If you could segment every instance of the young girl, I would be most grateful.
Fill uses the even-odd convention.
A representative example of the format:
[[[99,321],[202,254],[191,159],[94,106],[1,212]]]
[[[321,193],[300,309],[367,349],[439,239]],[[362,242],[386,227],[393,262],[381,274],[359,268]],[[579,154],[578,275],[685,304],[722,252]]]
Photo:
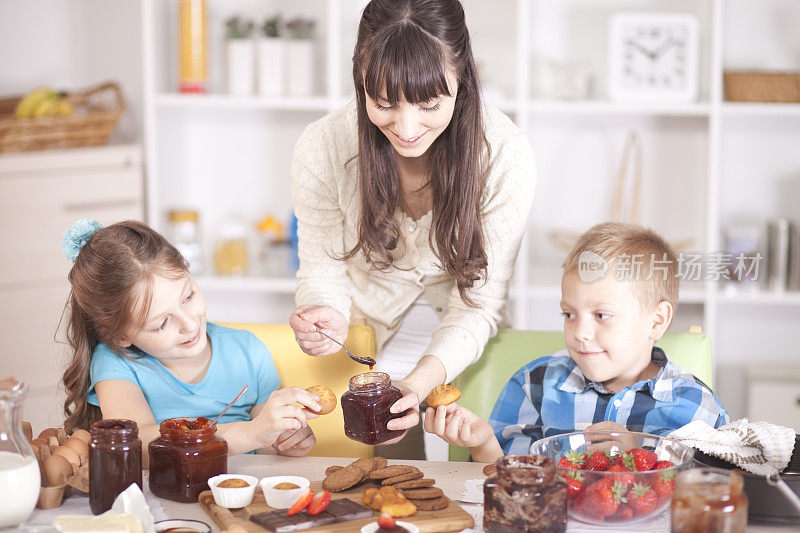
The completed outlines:
[[[184,258],[165,238],[141,222],[124,221],[104,228],[94,220],[80,219],[66,233],[61,247],[74,264],[68,276],[72,289],[69,301],[68,340],[75,354],[62,379],[68,395],[64,405],[67,432],[87,427],[100,418],[119,418],[137,421],[141,441],[146,444],[158,436],[160,422],[171,417],[216,417],[246,383],[248,390],[219,421],[218,434],[228,441],[230,455],[270,446],[280,455],[305,456],[317,442],[306,420],[317,416],[296,404],[318,411],[317,397],[298,387],[279,388],[281,382],[267,347],[248,331],[230,329],[206,322],[206,301],[189,273]]]

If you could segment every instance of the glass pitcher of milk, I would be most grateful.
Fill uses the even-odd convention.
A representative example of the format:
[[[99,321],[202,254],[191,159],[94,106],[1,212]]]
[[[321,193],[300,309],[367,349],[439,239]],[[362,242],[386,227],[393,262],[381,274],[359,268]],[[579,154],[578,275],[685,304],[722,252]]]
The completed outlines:
[[[18,525],[25,521],[35,507],[40,492],[40,472],[37,460],[30,445],[22,433],[22,405],[27,386],[13,378],[0,379],[0,503],[0,528]]]

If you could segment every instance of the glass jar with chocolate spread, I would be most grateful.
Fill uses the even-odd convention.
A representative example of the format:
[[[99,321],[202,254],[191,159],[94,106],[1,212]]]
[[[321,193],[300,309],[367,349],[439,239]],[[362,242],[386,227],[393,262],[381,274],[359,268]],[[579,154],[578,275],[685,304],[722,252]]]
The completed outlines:
[[[743,490],[743,477],[736,472],[712,468],[693,468],[680,473],[676,479],[676,488],[672,495],[671,510],[671,531],[676,532],[713,533],[745,533],[747,524],[748,499]]]
[[[216,435],[217,425],[212,425],[206,417],[197,418],[175,418],[164,420],[160,425],[160,436],[149,443],[149,486],[152,493],[159,497],[181,502],[196,502],[200,493],[208,489],[207,480],[212,477],[227,472],[227,462],[228,444],[223,438]]]
[[[483,527],[486,532],[509,532],[513,531],[545,533],[562,532],[566,531],[567,517],[567,494],[565,481],[556,474],[556,464],[551,458],[538,455],[509,455],[496,460],[496,473],[484,481],[484,510]]]
[[[106,419],[94,423],[91,428],[91,441],[89,447],[89,502],[92,513],[97,515],[110,509],[116,497],[135,482],[142,490],[142,451],[141,442],[138,436],[138,426],[134,421],[119,419]]]
[[[349,391],[345,392],[340,400],[343,412],[345,433],[348,438],[367,444],[379,444],[403,434],[403,430],[387,430],[387,424],[389,420],[402,417],[404,413],[390,413],[389,409],[402,395],[401,391],[392,385],[388,374],[380,372],[368,372],[353,376],[349,381]]]

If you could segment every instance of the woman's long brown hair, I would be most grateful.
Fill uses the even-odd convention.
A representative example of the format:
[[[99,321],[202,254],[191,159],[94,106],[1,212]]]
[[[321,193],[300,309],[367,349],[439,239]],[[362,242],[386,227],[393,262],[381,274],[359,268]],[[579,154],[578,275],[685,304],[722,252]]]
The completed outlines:
[[[71,286],[68,305],[67,339],[72,351],[72,358],[63,376],[63,382],[67,395],[64,405],[65,429],[68,434],[79,428],[89,429],[92,423],[102,418],[100,409],[86,401],[86,394],[90,385],[91,356],[98,344],[104,343],[120,356],[127,356],[121,345],[123,340],[139,331],[148,312],[151,299],[153,275],[158,274],[167,277],[187,275],[187,266],[181,254],[162,236],[141,222],[125,221],[98,230],[82,248],[68,276]]]
[[[401,97],[411,103],[422,103],[441,95],[450,95],[445,73],[452,68],[459,83],[453,116],[449,125],[429,148],[428,159],[429,185],[433,201],[432,226],[429,241],[444,270],[453,277],[462,300],[469,305],[475,305],[467,292],[486,273],[487,263],[481,219],[481,197],[484,186],[483,155],[488,148],[483,129],[479,83],[463,9],[458,0],[372,0],[365,8],[360,22],[353,60],[353,76],[357,97],[359,146],[358,163],[361,213],[356,246],[344,255],[349,259],[360,251],[375,268],[386,269],[394,264],[390,252],[396,248],[400,237],[400,230],[394,216],[401,200],[398,170],[391,143],[366,114],[366,93],[375,100],[383,88],[390,104],[396,105]]]

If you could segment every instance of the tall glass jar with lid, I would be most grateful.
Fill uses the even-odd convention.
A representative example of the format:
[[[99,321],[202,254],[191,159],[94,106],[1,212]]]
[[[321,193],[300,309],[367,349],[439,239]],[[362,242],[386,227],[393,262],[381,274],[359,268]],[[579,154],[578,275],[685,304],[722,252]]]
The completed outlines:
[[[186,209],[182,210],[175,209],[168,212],[169,225],[168,239],[177,248],[189,265],[189,270],[191,274],[195,275],[204,273],[203,253],[200,228],[199,223],[199,213],[195,210]]]

